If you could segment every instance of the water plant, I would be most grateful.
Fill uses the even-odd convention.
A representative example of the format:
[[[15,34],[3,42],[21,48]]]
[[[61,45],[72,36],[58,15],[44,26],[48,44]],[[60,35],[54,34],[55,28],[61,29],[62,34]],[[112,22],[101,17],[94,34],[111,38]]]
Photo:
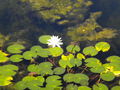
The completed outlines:
[[[82,49],[79,44],[71,44],[67,46],[66,45],[66,50],[59,46],[62,42],[60,37],[59,39],[58,36],[55,36],[58,41],[57,45],[54,44],[51,39],[53,36],[47,35],[43,35],[39,37],[39,42],[43,44],[44,48],[43,47],[39,45],[35,45],[30,48],[31,49],[26,49],[25,46],[18,44],[11,45],[7,47],[6,51],[0,51],[0,65],[1,63],[0,70],[0,86],[3,87],[11,87],[15,90],[27,90],[25,89],[32,90],[84,90],[82,89],[89,90],[110,90],[108,89],[115,90],[119,90],[120,88],[120,61],[120,57],[115,55],[104,58],[100,61],[99,56],[97,59],[97,55],[102,55],[99,53],[106,54],[110,49],[110,44],[106,42],[99,42],[97,43],[93,46],[89,46]]]

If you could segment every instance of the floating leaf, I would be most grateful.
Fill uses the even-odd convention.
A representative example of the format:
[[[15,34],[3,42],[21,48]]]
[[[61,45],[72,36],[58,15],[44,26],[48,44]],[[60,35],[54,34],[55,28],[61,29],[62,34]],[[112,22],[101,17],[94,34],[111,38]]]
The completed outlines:
[[[100,76],[103,80],[108,81],[112,81],[115,77],[115,75],[111,72],[106,72],[108,73],[104,73],[100,74]]]
[[[59,61],[59,65],[64,68],[68,67],[67,66],[71,68],[72,67],[74,66],[69,62],[71,61],[67,60],[66,61],[61,59]]]
[[[95,46],[95,47],[97,51],[101,51],[105,52],[109,50],[110,49],[110,45],[106,42],[98,42]]]
[[[70,59],[70,61],[71,65],[76,66],[77,66],[77,67],[82,65],[82,61],[80,59],[74,58],[75,59]]]
[[[61,59],[67,61],[65,60],[69,61],[69,60],[74,58],[74,55],[72,54],[70,54],[66,56],[64,55],[61,56]]]
[[[120,90],[120,86],[115,86],[110,89],[112,90]]]
[[[0,77],[1,75],[6,76],[13,76],[17,73],[15,71],[19,70],[18,69],[18,67],[14,65],[3,65],[5,66],[0,66]]]
[[[37,45],[30,48],[32,49],[29,50],[36,52],[38,52],[42,50],[43,48],[41,46]]]
[[[44,44],[47,44],[49,39],[52,37],[49,35],[43,35],[39,37],[39,41]]]
[[[39,69],[39,66],[34,64],[30,64],[32,65],[29,65],[27,69],[29,70],[27,71],[34,72],[35,72],[39,74],[41,69]]]
[[[54,74],[56,74],[60,75],[64,73],[65,71],[65,69],[61,67],[58,67],[53,70]]]
[[[3,63],[9,61],[9,58],[3,55],[0,55],[0,63]]]
[[[84,74],[83,74],[78,73],[74,74],[74,79],[73,79],[75,83],[77,83],[82,85],[85,84],[83,85],[88,85],[89,76],[88,78],[88,76]]]
[[[0,55],[4,56],[8,56],[9,54],[6,53],[1,50],[0,51]]]
[[[28,66],[28,71],[33,72],[37,72],[35,73],[40,74],[44,76],[45,75],[49,75],[47,74],[52,75],[53,74],[52,67],[53,65],[49,62],[44,62],[42,63],[41,63],[38,65],[33,64]]]
[[[101,66],[97,65],[99,66],[93,67],[89,70],[94,73],[100,73],[104,71],[105,70],[103,66]]]
[[[0,86],[4,86],[8,85],[12,83],[12,82],[10,81],[14,79],[10,76],[5,76],[1,75],[3,76],[0,75]]]
[[[20,80],[19,82],[14,85],[16,86],[14,86],[16,90],[25,90],[27,88],[31,90],[40,90],[42,89],[38,86],[43,86],[44,80],[45,79],[41,76],[34,77],[32,76],[27,76],[23,78],[21,82]]]
[[[50,48],[48,49],[53,57],[55,57],[59,56],[63,53],[63,49],[59,47],[53,47],[55,48]]]
[[[31,51],[27,51],[23,53],[23,55],[24,59],[28,60],[32,60],[32,59],[37,57],[37,54],[35,52]]]
[[[83,54],[79,53],[77,54],[77,58],[81,60],[86,58],[85,57]]]
[[[15,45],[10,45],[7,49],[8,52],[11,53],[15,54],[16,53],[21,53],[24,48],[25,50],[25,47],[23,45],[19,44],[13,44]]]
[[[82,83],[86,84],[87,85],[88,85],[88,79],[89,80],[88,76],[87,76],[84,74],[79,74],[81,73],[75,74],[74,74],[68,73],[70,74],[65,74],[63,78],[64,80],[64,81],[68,82],[72,82],[77,83],[83,85]],[[87,83],[86,83],[86,82],[87,82]]]
[[[84,61],[87,62],[100,62],[99,59],[95,58],[88,58]]]
[[[107,61],[112,62],[120,63],[120,57],[118,56],[111,56],[107,58]]]
[[[91,88],[86,86],[80,86],[79,85],[78,90],[91,90]]]
[[[68,73],[69,74],[65,74],[63,78],[65,80],[63,81],[69,82],[73,82],[74,80],[73,81],[74,77],[74,74]]]
[[[10,56],[10,61],[15,62],[19,62],[23,60],[23,56],[18,54],[16,55],[14,55]]]
[[[98,54],[98,51],[92,46],[88,46],[90,47],[87,47],[83,49],[83,53],[86,55],[94,56]]]
[[[41,56],[39,57],[44,57],[44,58],[49,56],[50,54],[49,50],[47,49],[41,49],[41,50],[37,52],[37,55]]]
[[[84,61],[86,62],[86,66],[89,67],[97,67],[102,65],[99,59],[95,58],[88,58]]]
[[[103,64],[104,68],[105,68],[105,72],[109,72],[108,71],[113,73],[115,76],[119,76],[120,74],[120,64],[118,63],[106,63],[108,64]]]
[[[93,85],[93,90],[108,90],[108,88],[105,84],[99,83],[95,85]]]
[[[58,88],[61,84],[62,86],[61,80],[58,80],[62,78],[61,77],[56,75],[54,75],[52,76],[47,77],[46,82],[47,83],[46,87],[49,88],[47,87]]]
[[[77,45],[68,45],[66,48],[67,51],[72,53],[79,52],[80,51],[80,47]]]
[[[69,84],[68,84],[66,88],[66,90],[78,90],[78,89],[77,85]]]

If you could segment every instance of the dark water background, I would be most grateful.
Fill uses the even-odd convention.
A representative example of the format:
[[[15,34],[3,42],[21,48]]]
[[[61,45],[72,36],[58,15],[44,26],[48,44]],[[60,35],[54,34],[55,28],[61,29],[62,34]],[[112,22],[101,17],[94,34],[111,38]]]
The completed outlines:
[[[62,35],[63,34],[62,30],[66,27],[63,26],[60,26],[54,23],[49,23],[51,22],[45,23],[47,22],[42,21],[42,19],[36,16],[35,13],[31,12],[31,8],[24,5],[19,2],[17,2],[18,5],[16,5],[16,3],[17,0],[11,0],[12,2],[11,2],[8,0],[0,0],[1,4],[0,2],[0,32],[5,35],[11,35],[12,37],[11,41],[15,41],[18,39],[25,40],[33,44],[37,42],[39,36],[46,33],[47,32],[50,34],[58,34],[58,33]],[[120,29],[120,0],[91,0],[93,1],[93,5],[91,6],[89,12],[87,13],[91,12],[102,11],[102,15],[101,16],[97,21],[101,26],[106,27],[113,28],[118,30],[118,36],[110,40],[112,43],[112,44],[114,51],[113,53],[120,55],[120,39],[119,35]],[[15,1],[15,3],[13,3],[14,1]]]

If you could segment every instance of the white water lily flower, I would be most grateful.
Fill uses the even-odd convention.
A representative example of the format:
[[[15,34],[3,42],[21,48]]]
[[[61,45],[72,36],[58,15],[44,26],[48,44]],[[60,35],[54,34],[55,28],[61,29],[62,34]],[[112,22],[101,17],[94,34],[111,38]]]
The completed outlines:
[[[57,36],[53,36],[55,35],[51,36],[50,40],[49,38],[47,45],[48,43],[48,46],[57,47],[55,46],[59,47],[61,47],[59,46],[63,44],[63,43],[61,39],[62,38],[60,38]]]

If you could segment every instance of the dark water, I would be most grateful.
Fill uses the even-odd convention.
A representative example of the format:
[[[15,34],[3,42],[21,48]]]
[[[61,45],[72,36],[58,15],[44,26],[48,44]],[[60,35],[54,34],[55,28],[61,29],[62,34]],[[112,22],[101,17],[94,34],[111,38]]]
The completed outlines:
[[[11,37],[10,41],[14,41],[13,42],[17,41],[18,38],[20,43],[22,40],[26,40],[25,41],[33,44],[37,44],[38,38],[40,35],[45,34],[56,34],[65,35],[64,32],[61,32],[64,30],[65,26],[62,26],[55,23],[47,22],[43,21],[38,15],[37,17],[35,12],[31,12],[31,7],[29,7],[26,5],[16,0],[11,0],[11,2],[8,0],[0,0],[1,1],[0,6],[1,6],[0,11],[0,33],[1,33],[5,35],[10,35]],[[118,30],[118,34],[117,37],[114,38],[109,41],[113,43],[114,50],[115,53],[120,55],[119,51],[120,49],[119,47],[120,43],[119,33],[120,31],[120,0],[91,0],[93,1],[93,5],[91,6],[89,12],[87,13],[92,12],[101,11],[102,13],[101,17],[96,21],[102,26],[105,27],[113,28]],[[12,3],[13,2],[15,3]]]
[[[95,3],[94,4],[91,9],[91,11],[102,11],[103,14],[102,15],[98,20],[98,21],[101,25],[105,27],[109,27],[113,28],[120,29],[120,23],[119,25],[120,21],[120,0],[91,0]]]

